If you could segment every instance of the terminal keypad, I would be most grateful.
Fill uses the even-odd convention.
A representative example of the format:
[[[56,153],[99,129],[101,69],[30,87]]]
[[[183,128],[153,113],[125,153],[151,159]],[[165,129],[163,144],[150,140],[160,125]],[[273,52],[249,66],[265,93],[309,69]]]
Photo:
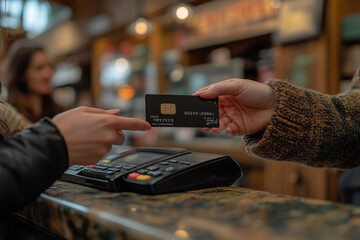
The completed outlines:
[[[168,160],[157,163],[156,164],[139,169],[135,172],[130,173],[127,177],[134,180],[143,181],[149,180],[154,178],[159,177],[165,176],[169,174],[188,167],[189,166],[193,165],[193,163],[188,161],[179,161],[175,159],[170,159],[172,160]]]

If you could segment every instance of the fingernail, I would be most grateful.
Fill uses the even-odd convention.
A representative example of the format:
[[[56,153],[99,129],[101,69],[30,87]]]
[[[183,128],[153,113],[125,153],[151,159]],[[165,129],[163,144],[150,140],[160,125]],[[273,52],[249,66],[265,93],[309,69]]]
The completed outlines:
[[[194,93],[195,94],[197,95],[205,92],[208,90],[200,90]]]
[[[121,111],[118,109],[112,109],[110,110],[106,110],[109,112],[115,114],[115,113],[119,113]]]

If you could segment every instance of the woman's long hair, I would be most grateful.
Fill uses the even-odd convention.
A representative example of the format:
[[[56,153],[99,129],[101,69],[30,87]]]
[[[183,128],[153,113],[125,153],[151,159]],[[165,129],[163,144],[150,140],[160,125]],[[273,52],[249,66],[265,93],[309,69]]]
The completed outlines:
[[[6,73],[8,92],[8,97],[7,101],[19,111],[23,115],[30,121],[35,122],[39,120],[44,117],[52,117],[61,112],[62,108],[55,103],[51,95],[46,95],[42,96],[42,112],[40,116],[36,116],[34,112],[33,107],[28,99],[29,92],[28,85],[26,77],[26,72],[34,55],[39,52],[44,52],[45,50],[40,46],[32,44],[25,42],[16,43],[9,51],[7,65],[5,75]]]

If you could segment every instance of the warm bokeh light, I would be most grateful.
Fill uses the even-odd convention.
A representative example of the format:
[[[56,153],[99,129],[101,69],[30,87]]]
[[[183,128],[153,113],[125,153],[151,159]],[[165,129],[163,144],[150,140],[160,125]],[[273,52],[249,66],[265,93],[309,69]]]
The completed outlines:
[[[136,93],[134,88],[130,85],[129,84],[125,84],[118,88],[118,89],[117,93],[119,98],[122,99],[128,100],[132,99],[135,95],[135,93]]]
[[[189,12],[188,8],[185,7],[185,6],[181,6],[177,8],[176,13],[176,17],[181,20],[183,20],[187,18],[188,18],[189,14]]]
[[[152,23],[147,20],[146,19],[141,17],[142,18],[139,18],[135,21],[129,25],[128,30],[131,34],[139,36],[145,36],[151,33],[153,28]]]
[[[193,13],[193,9],[190,5],[182,3],[176,6],[172,9],[172,13],[174,17],[176,20],[181,22],[189,18]]]
[[[187,232],[183,230],[178,230],[176,231],[175,231],[174,235],[176,236],[184,239],[188,239],[189,237],[189,236],[188,232]]]
[[[139,35],[143,35],[147,33],[148,31],[148,27],[145,21],[140,21],[142,20],[138,21],[137,21],[135,25],[135,33]]]

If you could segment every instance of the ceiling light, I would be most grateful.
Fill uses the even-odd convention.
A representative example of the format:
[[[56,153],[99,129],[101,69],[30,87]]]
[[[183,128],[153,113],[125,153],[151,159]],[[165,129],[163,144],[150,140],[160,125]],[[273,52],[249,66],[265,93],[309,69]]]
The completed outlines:
[[[129,28],[129,32],[132,34],[140,36],[144,36],[149,34],[152,30],[152,24],[144,18],[138,18],[136,21],[131,24],[130,24]]]
[[[193,15],[193,8],[189,5],[184,3],[180,3],[173,8],[172,13],[174,17],[176,20],[181,22],[186,20],[191,16]]]

